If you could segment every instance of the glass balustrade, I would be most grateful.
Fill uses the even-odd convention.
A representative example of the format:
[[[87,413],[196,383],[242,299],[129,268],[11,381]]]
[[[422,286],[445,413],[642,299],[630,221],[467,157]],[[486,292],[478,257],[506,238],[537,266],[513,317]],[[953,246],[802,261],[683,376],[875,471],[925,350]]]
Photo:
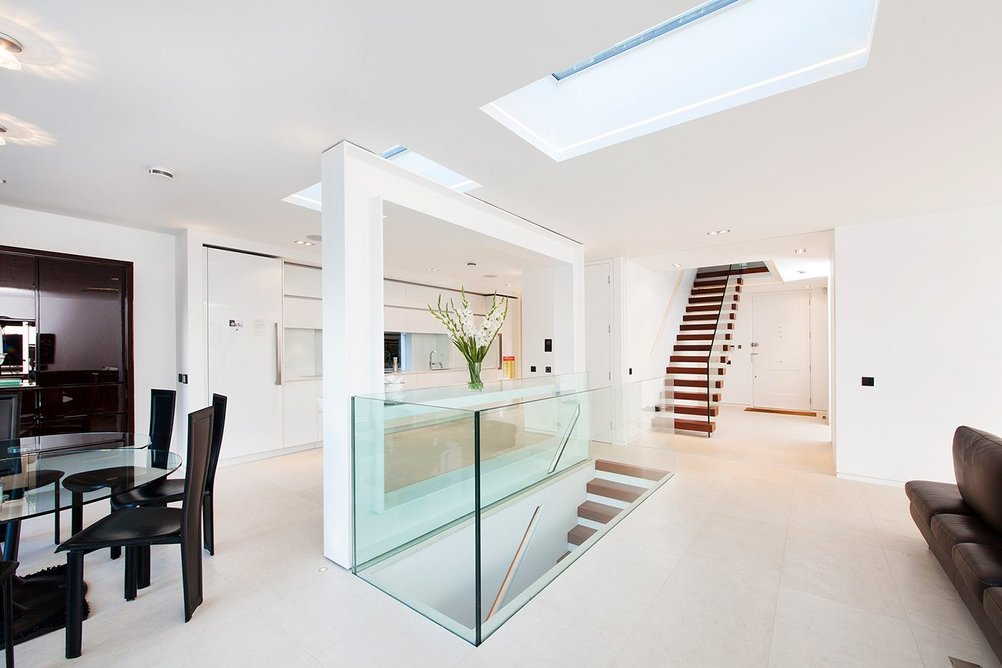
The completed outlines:
[[[481,392],[462,386],[405,391],[353,398],[354,570],[360,577],[472,643],[480,643],[668,478],[673,462],[671,452],[670,388],[663,377],[618,386],[592,387],[586,374],[487,383]]]

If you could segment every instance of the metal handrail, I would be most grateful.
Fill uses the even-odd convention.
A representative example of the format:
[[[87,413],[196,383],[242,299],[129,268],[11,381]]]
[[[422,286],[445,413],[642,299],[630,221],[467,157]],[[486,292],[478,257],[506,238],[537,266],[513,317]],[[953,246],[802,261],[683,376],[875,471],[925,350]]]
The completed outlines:
[[[581,413],[581,405],[577,402],[574,415],[569,426],[565,431],[562,441],[555,454],[547,471],[547,475],[554,473],[561,457],[566,448],[570,437]]]

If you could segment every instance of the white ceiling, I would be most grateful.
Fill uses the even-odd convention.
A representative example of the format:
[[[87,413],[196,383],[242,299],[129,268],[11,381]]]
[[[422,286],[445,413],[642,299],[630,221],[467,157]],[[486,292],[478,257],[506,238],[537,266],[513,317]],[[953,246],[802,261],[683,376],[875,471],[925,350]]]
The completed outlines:
[[[390,202],[384,202],[384,276],[391,278],[454,289],[462,287],[474,292],[520,296],[523,270],[554,266],[554,259]],[[474,268],[467,265],[471,262],[475,263]]]
[[[197,227],[283,245],[319,230],[318,214],[280,201],[319,179],[319,153],[344,138],[376,152],[401,143],[485,185],[476,196],[584,243],[589,257],[643,255],[812,232],[850,223],[1002,202],[1002,41],[997,38],[1002,6],[997,0],[965,0],[961,9],[932,0],[882,0],[869,68],[557,164],[479,111],[483,104],[689,8],[696,0],[645,0],[616,4],[574,1],[479,3],[405,1],[253,3],[235,1],[151,3],[109,1],[0,0],[0,29],[24,41],[23,71],[0,70],[0,124],[10,127],[8,146],[0,147],[0,202],[154,229]],[[149,165],[168,167],[176,173],[173,183],[146,175]],[[705,231],[726,227],[735,232],[710,240]]]

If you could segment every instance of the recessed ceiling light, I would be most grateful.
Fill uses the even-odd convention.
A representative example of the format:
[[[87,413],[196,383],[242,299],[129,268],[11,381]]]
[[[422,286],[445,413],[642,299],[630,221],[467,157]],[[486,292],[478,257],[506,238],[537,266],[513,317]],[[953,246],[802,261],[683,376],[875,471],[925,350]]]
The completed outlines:
[[[806,270],[797,270],[796,274],[797,273],[799,275],[804,275],[808,273]]]
[[[22,52],[23,48],[20,42],[6,34],[0,33],[0,67],[11,70],[20,70],[21,66],[20,62],[16,55]]]
[[[510,283],[506,283],[505,286],[506,287],[514,287],[514,285]]]
[[[162,177],[171,180],[175,177],[172,172],[166,169],[157,167],[152,167],[147,170],[150,175]]]
[[[429,268],[431,267],[424,269],[429,272],[436,272],[439,270],[436,268]]]
[[[681,269],[682,267],[682,265],[678,263],[672,263],[672,267],[675,269]]]
[[[295,240],[295,244],[303,246],[311,246],[315,245],[313,242],[304,240]]]
[[[7,144],[3,136],[7,131],[6,127],[0,126],[0,146]]]
[[[729,233],[732,231],[729,229],[719,229],[721,230],[716,230],[705,233],[709,236],[715,236]]]
[[[498,278],[499,276],[495,274],[484,274],[483,277],[491,279]]]
[[[795,254],[798,255],[804,255],[808,252],[806,248],[800,248],[795,250]]]
[[[476,267],[478,263],[474,262],[468,262],[467,265],[469,267]]]
[[[7,180],[2,178],[0,178],[0,185],[6,184],[7,182]]]
[[[313,241],[318,243],[322,241],[322,236],[319,234],[312,234],[306,236],[306,239]]]

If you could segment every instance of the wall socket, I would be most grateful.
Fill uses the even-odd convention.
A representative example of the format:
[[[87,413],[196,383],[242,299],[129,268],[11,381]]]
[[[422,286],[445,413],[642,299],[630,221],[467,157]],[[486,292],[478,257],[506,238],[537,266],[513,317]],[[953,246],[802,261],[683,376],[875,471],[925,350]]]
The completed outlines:
[[[183,374],[179,373],[178,376],[178,382],[182,384],[188,384],[188,374]]]

